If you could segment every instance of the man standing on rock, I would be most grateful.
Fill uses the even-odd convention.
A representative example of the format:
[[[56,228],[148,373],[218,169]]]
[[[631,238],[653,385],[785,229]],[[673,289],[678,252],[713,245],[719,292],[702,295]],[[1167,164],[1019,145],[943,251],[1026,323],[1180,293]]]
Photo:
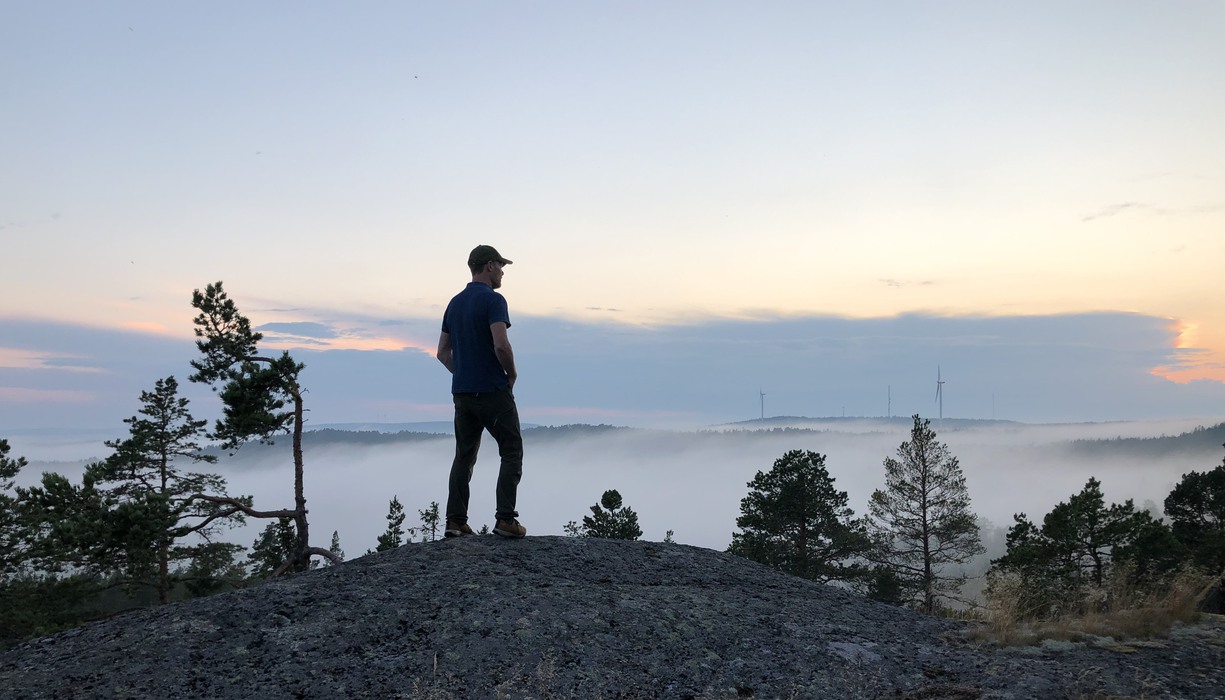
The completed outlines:
[[[470,483],[483,432],[487,430],[497,442],[501,461],[496,488],[496,522],[493,532],[503,537],[523,538],[527,531],[517,520],[516,502],[518,485],[521,479],[523,450],[519,418],[513,392],[517,376],[512,349],[506,333],[510,325],[507,304],[503,296],[494,290],[500,288],[505,266],[512,263],[491,246],[479,245],[471,251],[468,262],[473,281],[450,301],[443,318],[437,358],[452,374],[456,451],[449,478],[445,537],[475,535],[468,523]]]

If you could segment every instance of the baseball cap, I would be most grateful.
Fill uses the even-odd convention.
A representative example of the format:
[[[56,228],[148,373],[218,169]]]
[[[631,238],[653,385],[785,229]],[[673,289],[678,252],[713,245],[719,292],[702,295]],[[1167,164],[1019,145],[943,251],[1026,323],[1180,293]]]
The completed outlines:
[[[504,264],[512,264],[511,260],[503,258],[500,254],[494,247],[487,245],[479,245],[471,251],[468,261],[468,266],[476,266],[491,262],[498,262]]]

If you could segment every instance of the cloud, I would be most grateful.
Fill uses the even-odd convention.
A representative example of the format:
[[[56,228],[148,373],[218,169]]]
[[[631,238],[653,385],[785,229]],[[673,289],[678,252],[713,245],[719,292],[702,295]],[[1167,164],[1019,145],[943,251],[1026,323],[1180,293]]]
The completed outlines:
[[[14,387],[0,387],[0,400],[25,403],[79,403],[93,400],[97,397],[90,392],[69,390],[55,390]]]
[[[521,376],[516,391],[523,421],[531,423],[611,422],[642,427],[699,427],[759,417],[761,391],[766,391],[766,415],[829,416],[934,415],[936,370],[941,367],[945,416],[1049,422],[1219,416],[1225,403],[1225,384],[1210,382],[1177,383],[1157,374],[1202,359],[1168,319],[1123,312],[1050,316],[966,317],[911,314],[870,320],[820,316],[783,318],[695,320],[684,324],[648,326],[518,315],[511,335]],[[33,401],[0,401],[0,428],[53,426],[98,427],[117,424],[138,407],[138,395],[160,378],[175,374],[202,419],[220,410],[209,388],[184,382],[198,353],[191,339],[59,324],[0,320],[0,333],[10,348],[37,348],[38,363],[0,363],[0,386],[55,392],[81,391],[98,398],[72,410],[49,411]],[[317,320],[274,327],[314,333],[323,339],[298,337],[283,345],[306,368],[302,375],[311,423],[439,421],[450,419],[450,376],[432,354],[432,343],[407,344],[413,335],[436,334],[436,318],[402,318],[396,328],[406,338],[388,337],[380,319],[346,319],[343,327]],[[97,371],[48,372],[56,361]]]
[[[914,314],[875,319],[808,317],[788,319],[719,321],[649,328],[523,317],[512,336],[521,375],[517,391],[528,406],[598,405],[607,409],[678,412],[709,423],[757,417],[760,388],[768,393],[768,415],[882,415],[891,409],[897,415],[935,413],[933,399],[937,365],[943,370],[945,415],[1026,420],[1097,420],[1219,413],[1225,386],[1206,386],[1188,393],[1151,373],[1174,357],[1174,337],[1167,319],[1120,313],[1011,317],[954,317]]]
[[[1225,203],[1212,204],[1195,206],[1190,208],[1189,211],[1196,214],[1204,214],[1215,213],[1225,211]]]
[[[21,369],[55,370],[73,372],[97,372],[102,370],[96,367],[87,366],[79,363],[83,356],[78,355],[26,349],[0,347],[0,368]]]
[[[152,388],[157,379],[175,375],[182,380],[192,371],[189,363],[198,353],[191,339],[139,332],[128,329],[110,329],[64,323],[3,319],[0,323],[0,337],[4,337],[7,345],[5,356],[11,358],[13,349],[28,360],[21,362],[0,362],[0,385],[7,388],[6,400],[0,401],[0,429],[51,427],[87,428],[113,426],[121,430],[123,419],[138,409],[140,392]],[[182,394],[193,399],[209,395],[208,389],[180,381]]]
[[[385,319],[323,309],[299,309],[262,310],[263,315],[283,315],[302,320],[268,321],[254,328],[266,336],[261,346],[271,349],[292,351],[296,349],[318,350],[397,351],[411,349],[420,352],[433,352],[437,336],[437,321],[432,321],[427,324],[419,319]]]
[[[929,280],[907,281],[890,278],[883,278],[878,281],[889,287],[896,288],[919,286],[932,286],[936,282]]]
[[[337,337],[336,333],[328,324],[313,322],[283,322],[281,323],[266,323],[257,327],[256,330],[261,332],[301,338],[330,339]]]
[[[1151,208],[1146,205],[1135,202],[1127,202],[1119,204],[1111,205],[1104,208],[1093,214],[1082,217],[1082,223],[1092,221],[1097,219],[1113,217],[1130,210],[1146,208]]]
[[[1169,209],[1136,202],[1126,202],[1105,207],[1097,212],[1081,218],[1082,223],[1088,222],[1099,219],[1112,217],[1129,212],[1147,211],[1158,216],[1177,216],[1191,214],[1195,215],[1202,214],[1211,214],[1225,211],[1225,204],[1219,203],[1190,206],[1183,208]]]

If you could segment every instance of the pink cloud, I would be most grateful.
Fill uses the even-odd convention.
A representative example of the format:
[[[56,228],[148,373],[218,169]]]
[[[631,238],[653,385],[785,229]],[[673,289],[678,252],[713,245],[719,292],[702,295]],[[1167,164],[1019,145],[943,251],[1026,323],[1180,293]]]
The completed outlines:
[[[97,398],[93,392],[70,390],[52,390],[34,389],[22,387],[0,387],[0,400],[17,403],[83,403],[92,401]]]

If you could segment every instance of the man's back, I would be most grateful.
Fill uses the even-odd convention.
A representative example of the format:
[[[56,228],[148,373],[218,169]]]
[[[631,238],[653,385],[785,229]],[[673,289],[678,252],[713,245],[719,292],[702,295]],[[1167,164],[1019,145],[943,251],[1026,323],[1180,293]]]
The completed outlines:
[[[507,375],[495,353],[491,325],[500,322],[510,325],[506,300],[488,285],[480,282],[472,282],[451,300],[444,315],[442,331],[449,334],[453,351],[454,371],[452,377],[452,393],[475,393],[495,391],[509,384]]]

